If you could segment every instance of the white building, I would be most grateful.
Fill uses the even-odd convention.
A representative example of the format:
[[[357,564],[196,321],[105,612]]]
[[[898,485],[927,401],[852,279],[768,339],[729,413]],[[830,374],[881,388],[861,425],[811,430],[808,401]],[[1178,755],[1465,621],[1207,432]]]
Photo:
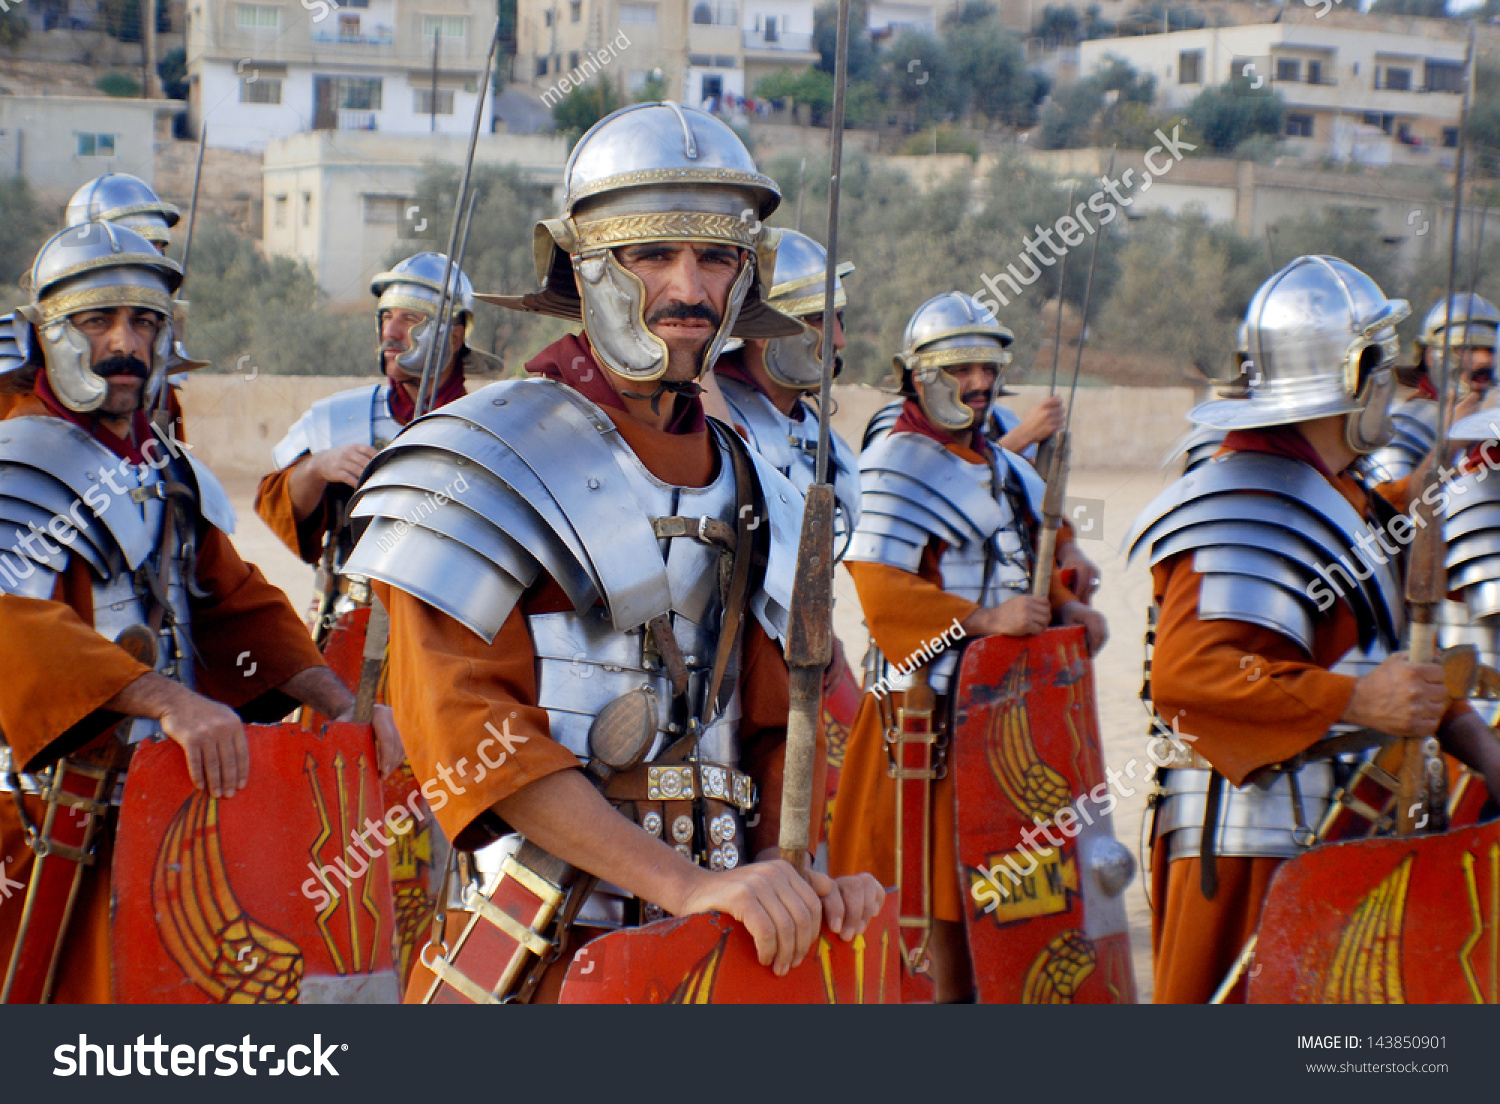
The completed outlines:
[[[462,164],[468,137],[448,136],[414,138],[355,131],[322,131],[294,135],[269,142],[263,154],[263,251],[270,256],[287,256],[307,263],[333,304],[369,305],[369,284],[398,238],[423,242],[422,248],[444,251],[450,226],[411,202],[421,174],[432,160]],[[482,135],[476,150],[476,164],[517,165],[531,182],[548,193],[545,208],[554,208],[551,192],[560,186],[569,150],[566,140],[548,135]]]
[[[1408,30],[1394,29],[1392,21],[1373,21],[1370,29],[1320,22],[1288,5],[1286,18],[1280,23],[1215,28],[1136,37],[1085,41],[1079,45],[1079,73],[1088,76],[1114,55],[1157,80],[1157,105],[1182,110],[1202,91],[1240,77],[1254,86],[1274,88],[1286,103],[1285,138],[1293,151],[1305,156],[1376,162],[1447,164],[1457,143],[1466,41],[1441,35],[1453,33],[1440,20],[1404,20]]]
[[[63,202],[85,182],[108,172],[127,172],[153,185],[155,179],[157,138],[170,132],[170,117],[178,107],[175,101],[63,96],[0,96],[0,175],[22,175],[40,195]]]
[[[191,0],[187,12],[187,50],[190,86],[189,103],[193,124],[208,123],[210,146],[261,150],[272,140],[311,130],[360,130],[412,135],[469,133],[496,14],[494,4],[485,0],[345,0],[337,6],[330,0]]]

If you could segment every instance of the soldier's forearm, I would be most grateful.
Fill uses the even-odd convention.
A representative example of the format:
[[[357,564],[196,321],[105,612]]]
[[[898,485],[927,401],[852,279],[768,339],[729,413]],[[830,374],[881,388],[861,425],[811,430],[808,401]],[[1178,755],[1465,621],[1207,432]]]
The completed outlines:
[[[186,698],[197,697],[195,693],[182,685],[153,671],[148,671],[130,683],[104,703],[104,707],[114,712],[129,716],[158,720],[174,706],[180,706]]]
[[[1443,726],[1438,733],[1439,741],[1444,750],[1475,771],[1486,773],[1500,762],[1500,742],[1495,733],[1475,712],[1465,712]]]
[[[533,782],[494,805],[495,813],[530,841],[564,861],[589,872],[671,912],[679,913],[697,880],[711,876],[619,814],[577,770],[557,771]]]
[[[354,708],[356,697],[331,669],[325,666],[313,666],[297,673],[279,687],[281,691],[329,718],[340,718]]]
[[[294,515],[298,522],[304,521],[317,509],[327,488],[327,482],[314,472],[311,455],[305,455],[288,470],[287,487]]]

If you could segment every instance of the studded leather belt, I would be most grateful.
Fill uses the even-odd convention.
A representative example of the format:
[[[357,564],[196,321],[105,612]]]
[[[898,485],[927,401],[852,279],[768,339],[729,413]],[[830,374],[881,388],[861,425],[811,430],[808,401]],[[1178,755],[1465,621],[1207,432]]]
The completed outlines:
[[[724,803],[746,814],[754,808],[757,798],[755,783],[749,776],[730,767],[704,762],[646,763],[613,778],[606,789],[606,796],[613,801],[692,801],[699,797]]]

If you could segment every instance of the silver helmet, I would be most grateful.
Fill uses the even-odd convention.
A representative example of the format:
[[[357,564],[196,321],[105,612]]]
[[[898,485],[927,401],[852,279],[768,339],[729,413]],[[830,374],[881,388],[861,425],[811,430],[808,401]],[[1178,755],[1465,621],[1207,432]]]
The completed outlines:
[[[1500,328],[1500,312],[1493,304],[1476,294],[1466,293],[1443,298],[1434,303],[1422,320],[1421,330],[1415,342],[1420,360],[1421,351],[1427,348],[1442,348],[1445,340],[1444,329],[1452,328],[1446,339],[1451,348],[1496,348],[1497,328]]]
[[[954,291],[929,299],[910,318],[904,332],[901,353],[893,359],[897,371],[910,376],[910,383],[926,416],[938,426],[955,432],[972,426],[977,418],[973,409],[963,402],[956,380],[943,368],[960,364],[983,363],[996,365],[996,379],[990,400],[1000,389],[1005,367],[1010,361],[1014,334],[997,320],[996,316],[971,295]]]
[[[775,265],[768,303],[781,312],[802,322],[801,332],[793,336],[770,339],[766,344],[764,361],[767,372],[777,383],[787,387],[808,390],[820,388],[822,378],[821,349],[822,331],[804,320],[812,317],[821,320],[824,303],[827,257],[825,247],[799,231],[783,230],[775,255]],[[841,262],[835,269],[835,309],[841,309],[848,302],[841,279],[854,271],[853,263]]]
[[[173,338],[176,305],[173,296],[183,280],[180,267],[139,234],[115,222],[92,222],[63,230],[47,241],[36,256],[28,276],[33,303],[16,311],[32,328],[26,339],[40,350],[49,384],[59,400],[69,409],[83,414],[101,407],[109,392],[106,380],[93,372],[90,340],[71,323],[71,316],[82,311],[126,307],[142,307],[162,315],[162,325],[154,344],[144,401],[153,402],[164,381]]]
[[[79,188],[69,201],[65,215],[65,225],[70,228],[94,221],[110,221],[126,226],[154,244],[163,248],[171,242],[171,229],[181,219],[178,207],[162,200],[150,186],[135,176],[123,173],[109,173],[96,178]]]
[[[1193,422],[1227,430],[1291,424],[1339,414],[1351,415],[1346,424],[1346,441],[1356,452],[1365,453],[1379,447],[1389,436],[1389,404],[1396,385],[1393,365],[1399,351],[1395,326],[1410,314],[1407,301],[1389,299],[1366,274],[1334,256],[1300,256],[1270,278],[1255,293],[1246,316],[1247,396],[1205,402],[1189,413]]]
[[[666,374],[668,346],[649,329],[643,316],[645,285],[617,260],[614,249],[649,242],[709,242],[736,246],[750,254],[730,292],[719,330],[704,352],[699,373],[711,367],[729,337],[768,338],[797,335],[803,327],[765,304],[763,280],[774,268],[778,232],[762,224],[781,201],[776,183],[757,171],[748,151],[730,128],[707,113],[673,103],[629,105],[597,122],[576,144],[564,172],[565,201],[562,216],[540,222],[533,237],[539,291],[524,296],[478,295],[482,300],[513,309],[536,311],[582,322],[597,355],[608,369],[633,380],[652,381]]]
[[[424,251],[400,261],[391,270],[379,274],[372,280],[371,291],[377,298],[377,337],[380,333],[381,317],[387,310],[404,309],[425,315],[429,320],[435,319],[442,296],[443,280],[448,263],[446,254]],[[471,281],[462,270],[454,267],[448,285],[453,306],[455,324],[463,326],[464,348],[488,360],[489,356],[473,349],[469,342],[474,315],[475,294]],[[426,357],[427,345],[434,337],[431,322],[413,327],[408,350],[397,357],[397,364],[410,375],[419,375]]]

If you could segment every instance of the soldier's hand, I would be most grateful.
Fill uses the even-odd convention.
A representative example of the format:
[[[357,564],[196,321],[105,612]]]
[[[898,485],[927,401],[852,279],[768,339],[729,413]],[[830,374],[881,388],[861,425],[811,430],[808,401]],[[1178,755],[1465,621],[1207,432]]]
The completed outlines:
[[[886,898],[884,889],[875,877],[867,873],[833,877],[813,871],[808,874],[809,884],[822,902],[822,917],[829,930],[837,933],[847,942],[863,932],[879,912]]]
[[[1046,439],[1062,428],[1065,415],[1063,400],[1060,396],[1054,395],[1045,399],[1024,416],[1018,425],[1001,438],[1000,444],[1013,452],[1019,452],[1032,444]]]
[[[1079,551],[1075,542],[1069,542],[1060,549],[1058,560],[1059,569],[1075,571],[1076,581],[1071,589],[1081,601],[1086,603],[1097,586],[1099,575],[1098,567],[1087,557]]]
[[[801,962],[819,932],[822,910],[818,895],[788,862],[775,859],[754,862],[722,872],[705,872],[676,913],[682,915],[715,910],[725,912],[744,924],[754,939],[760,964],[770,966],[779,977]]]
[[[361,444],[350,444],[310,455],[308,462],[312,473],[327,484],[341,483],[356,487],[367,465],[377,453],[377,449]]]
[[[230,797],[248,783],[248,743],[243,723],[235,712],[223,705],[186,690],[174,695],[158,719],[164,733],[183,748],[192,782],[199,789],[207,788],[214,797]]]
[[[379,770],[382,778],[386,778],[400,766],[405,757],[404,747],[390,707],[382,704],[373,705],[371,721],[376,741]]]
[[[1060,611],[1060,624],[1065,625],[1082,625],[1086,630],[1088,647],[1091,655],[1097,654],[1108,640],[1108,632],[1106,620],[1100,612],[1079,601],[1071,601],[1064,604]]]
[[[1051,622],[1051,609],[1047,600],[1026,595],[1011,598],[997,607],[987,607],[977,610],[961,623],[968,636],[1000,635],[1015,636],[1034,635],[1045,630]]]
[[[1434,734],[1447,705],[1443,668],[1436,664],[1412,664],[1404,653],[1395,653],[1376,668],[1356,681],[1354,692],[1341,720],[1348,723],[1365,726],[1394,736],[1419,737]]]

